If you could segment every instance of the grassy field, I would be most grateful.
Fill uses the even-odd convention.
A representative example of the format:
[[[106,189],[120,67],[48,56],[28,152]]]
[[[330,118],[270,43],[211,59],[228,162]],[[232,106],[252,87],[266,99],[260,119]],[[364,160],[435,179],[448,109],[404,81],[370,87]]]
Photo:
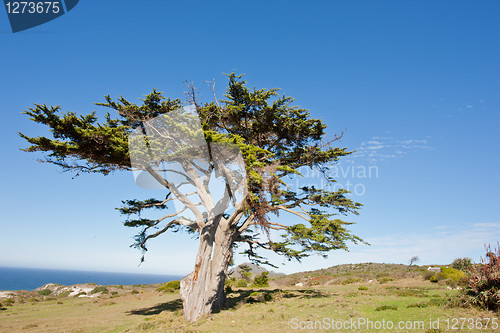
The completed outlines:
[[[482,323],[486,325],[487,317],[498,321],[498,314],[471,308],[451,307],[446,304],[458,291],[448,289],[442,285],[431,283],[420,278],[403,278],[385,283],[367,282],[301,287],[262,288],[258,289],[247,288],[237,289],[229,294],[229,308],[220,312],[213,314],[194,323],[185,322],[178,293],[160,293],[156,291],[157,286],[126,286],[115,295],[107,294],[98,298],[50,297],[46,296],[35,299],[17,299],[15,303],[0,312],[0,332],[209,332],[290,332],[315,330],[320,331],[365,332],[496,332],[490,320],[488,329],[466,328],[472,323],[467,320],[461,330],[461,318],[474,319],[474,325],[479,325],[478,318],[483,318]],[[348,321],[341,330],[329,330],[332,320]],[[385,328],[375,329],[385,321]],[[454,322],[458,320],[457,329],[452,329]],[[366,327],[371,320],[373,329]],[[436,323],[439,318],[439,329]],[[432,322],[435,329],[430,328]]]

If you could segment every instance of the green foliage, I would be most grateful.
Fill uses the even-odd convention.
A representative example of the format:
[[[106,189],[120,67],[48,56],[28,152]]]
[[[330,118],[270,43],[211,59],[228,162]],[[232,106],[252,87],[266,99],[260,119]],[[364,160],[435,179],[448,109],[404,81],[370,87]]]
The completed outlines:
[[[162,292],[173,292],[180,289],[180,281],[176,280],[172,280],[174,281],[170,281],[160,286],[157,290],[157,291]]]
[[[246,287],[248,285],[248,281],[245,279],[239,279],[236,284],[237,287]]]
[[[131,294],[134,295],[139,294],[139,291],[138,291],[134,289],[135,290],[132,290]]]
[[[440,273],[436,276],[438,281],[445,280],[449,279],[453,281],[458,282],[460,279],[465,277],[465,273],[456,269],[449,267],[446,267],[442,268]]]
[[[419,303],[414,303],[407,306],[407,308],[424,308],[429,306],[429,304],[424,302],[417,302]]]
[[[432,275],[429,279],[429,281],[433,283],[437,283],[438,281],[438,279],[436,275]]]
[[[364,286],[360,286],[359,285],[358,290],[363,291],[369,290],[368,289],[368,287]]]
[[[486,247],[486,259],[482,259],[480,264],[473,265],[470,275],[467,276],[467,286],[463,290],[461,297],[463,303],[477,306],[489,310],[496,311],[500,310],[500,247],[492,251],[490,247]]]
[[[472,260],[471,258],[465,257],[463,258],[458,258],[453,261],[451,265],[451,267],[457,270],[459,270],[463,272],[468,273],[471,271],[473,265]]]
[[[7,298],[7,299],[3,301],[3,304],[6,306],[12,306],[15,302],[16,301],[12,298]]]
[[[99,287],[95,287],[90,293],[90,294],[101,293],[105,294],[108,293],[108,289],[104,286],[97,286]]]
[[[378,280],[380,284],[384,284],[390,282],[394,280],[394,278],[390,277],[382,277],[382,278]]]
[[[71,290],[67,290],[69,291],[66,291],[62,293],[59,294],[58,297],[65,297],[69,296],[70,293],[71,295]]]
[[[238,218],[250,222],[243,227],[236,221],[231,227],[235,230],[241,227],[241,235],[234,241],[248,245],[249,249],[242,252],[254,262],[271,264],[255,252],[256,248],[272,251],[289,259],[301,259],[316,253],[325,256],[328,251],[340,249],[347,250],[347,244],[363,242],[361,238],[352,234],[348,229],[352,223],[342,219],[349,214],[357,214],[362,205],[349,199],[349,191],[342,189],[332,191],[326,190],[337,181],[328,175],[328,167],[351,153],[348,149],[332,146],[341,136],[326,138],[326,126],[321,119],[314,119],[308,110],[292,105],[294,98],[278,94],[278,89],[249,89],[242,75],[231,73],[228,77],[228,84],[224,100],[199,104],[193,99],[207,142],[230,143],[238,146],[242,153],[248,178],[247,185],[248,194],[244,201],[244,208]],[[45,153],[44,162],[52,163],[67,171],[73,171],[78,175],[82,173],[100,173],[106,175],[114,171],[131,171],[130,153],[128,144],[129,134],[145,122],[158,116],[167,114],[182,106],[181,100],[165,98],[161,92],[154,90],[142,99],[142,103],[136,105],[122,97],[115,99],[105,95],[105,101],[96,104],[114,113],[107,113],[99,122],[96,112],[86,115],[78,115],[73,112],[61,112],[61,107],[36,104],[24,112],[32,121],[44,125],[50,132],[49,136],[32,137],[20,132],[21,137],[30,144],[23,151]],[[161,198],[123,200],[123,207],[117,209],[126,216],[125,226],[139,228],[134,246],[145,251],[147,241],[169,231],[186,230],[194,233],[200,230],[174,219],[167,219],[163,212],[158,218],[145,218],[140,215],[146,211],[158,212],[167,209],[164,198],[172,191],[171,185],[166,185],[167,189]],[[287,184],[288,176],[303,177],[301,171],[306,168],[317,170],[324,174],[327,183],[322,190],[311,185],[296,189]],[[304,222],[293,225],[283,225],[272,222],[268,217],[280,211],[286,211],[302,217]],[[262,227],[266,232],[270,227],[282,231],[282,239],[274,241],[257,241],[256,237]]]
[[[396,306],[386,305],[382,305],[384,306],[380,306],[375,309],[375,311],[379,311],[392,310],[398,310],[398,307]]]
[[[43,290],[38,291],[38,294],[43,296],[47,296],[51,294],[51,290],[47,289],[43,289]]]
[[[269,272],[265,271],[261,273],[261,275],[255,277],[253,283],[252,282],[252,287],[269,287],[268,278]]]

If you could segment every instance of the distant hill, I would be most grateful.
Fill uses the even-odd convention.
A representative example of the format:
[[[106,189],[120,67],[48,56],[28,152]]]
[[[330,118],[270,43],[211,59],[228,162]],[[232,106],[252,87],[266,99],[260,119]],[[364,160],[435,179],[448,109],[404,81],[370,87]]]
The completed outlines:
[[[346,264],[338,265],[327,268],[279,276],[274,279],[273,284],[278,286],[291,285],[301,283],[305,286],[339,284],[346,284],[360,282],[376,282],[383,283],[403,278],[412,278],[421,277],[427,270],[427,266],[419,266],[415,265],[411,266],[400,264],[370,263],[361,263],[357,264]]]
[[[253,278],[261,274],[265,271],[269,272],[269,278],[272,279],[281,277],[286,276],[284,273],[278,273],[271,270],[271,271],[268,270],[263,267],[256,265],[252,263],[243,263],[229,270],[229,276],[238,279],[242,278],[242,266],[248,266],[250,269],[251,277]]]

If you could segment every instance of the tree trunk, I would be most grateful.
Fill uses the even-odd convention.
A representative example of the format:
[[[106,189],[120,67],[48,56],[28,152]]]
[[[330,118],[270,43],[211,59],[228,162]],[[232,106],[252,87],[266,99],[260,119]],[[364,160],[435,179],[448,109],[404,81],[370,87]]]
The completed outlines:
[[[220,224],[216,222],[208,224],[200,233],[200,243],[195,265],[194,271],[188,275],[181,281],[180,288],[180,293],[183,304],[184,313],[188,321],[194,322],[202,316],[211,313],[220,309],[226,305],[226,298],[224,289],[224,285],[227,273],[227,268],[232,256],[232,251],[231,247],[234,239],[235,230],[229,227],[224,219],[221,218]]]

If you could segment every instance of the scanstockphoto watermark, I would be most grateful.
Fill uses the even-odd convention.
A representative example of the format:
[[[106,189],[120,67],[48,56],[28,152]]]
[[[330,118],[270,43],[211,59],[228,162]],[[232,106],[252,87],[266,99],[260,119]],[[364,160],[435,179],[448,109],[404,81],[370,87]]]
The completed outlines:
[[[498,318],[430,318],[427,320],[408,320],[396,321],[381,319],[383,320],[373,320],[362,318],[351,318],[348,320],[342,320],[331,318],[324,318],[320,320],[299,320],[297,317],[290,320],[290,328],[294,330],[351,330],[357,332],[361,330],[378,330],[385,331],[389,330],[408,331],[435,330],[468,330],[472,331],[491,330],[497,330],[499,326]]]
[[[330,191],[336,191],[340,189],[344,189],[357,196],[362,196],[366,194],[367,190],[367,186],[366,182],[371,179],[375,179],[379,177],[379,169],[377,165],[369,165],[355,164],[354,162],[349,164],[338,164],[330,166],[327,170],[321,171],[317,169],[305,168],[301,172],[303,177],[294,177],[294,184],[292,184],[297,190],[304,186],[313,186]],[[335,182],[330,181],[334,178]]]

